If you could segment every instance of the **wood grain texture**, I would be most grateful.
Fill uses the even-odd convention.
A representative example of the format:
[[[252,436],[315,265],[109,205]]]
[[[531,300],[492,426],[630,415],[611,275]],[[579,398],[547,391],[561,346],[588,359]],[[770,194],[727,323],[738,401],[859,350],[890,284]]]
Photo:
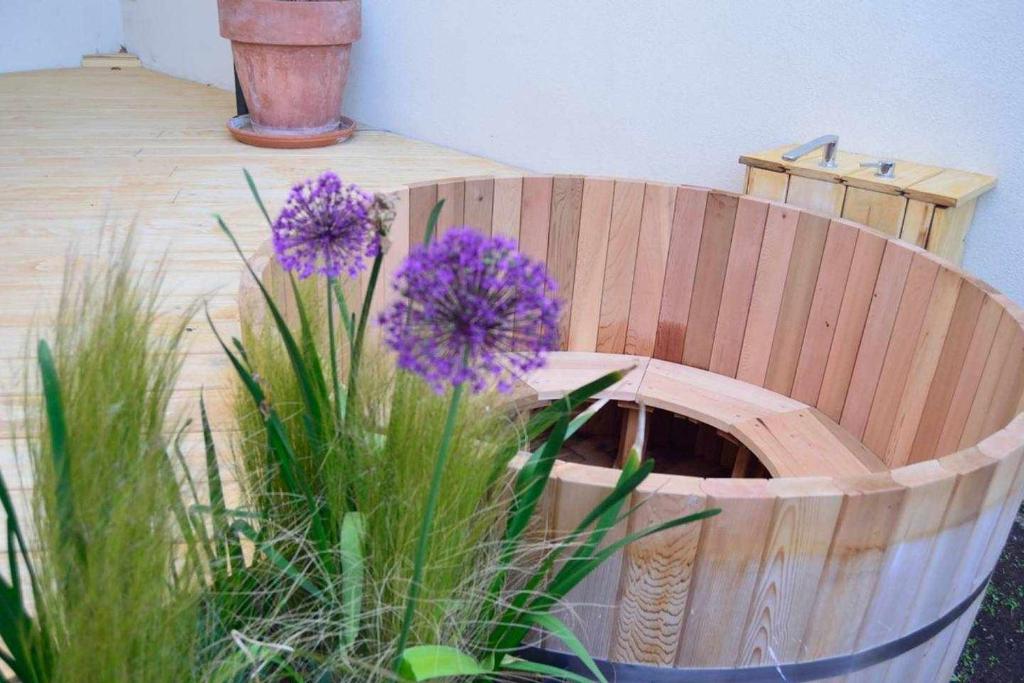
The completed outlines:
[[[453,227],[458,227],[465,224],[465,183],[462,179],[437,183],[437,201],[444,200],[444,204],[439,215],[437,230],[438,237],[442,236]]]
[[[772,205],[769,210],[759,260],[736,378],[760,386],[764,384],[791,260],[800,212],[780,205]]]
[[[970,200],[954,208],[937,207],[934,212],[929,233],[928,244],[928,250],[958,265],[962,260],[966,236],[973,219],[976,204],[976,200]]]
[[[851,224],[839,221],[831,221],[822,256],[820,270],[815,286],[806,328],[798,360],[792,389],[790,395],[794,398],[810,405],[817,405],[826,366],[833,342],[860,230]]]
[[[997,387],[1003,376],[1004,367],[1009,359],[1018,330],[1012,315],[1004,311],[1002,315],[988,356],[985,363],[960,440],[959,447],[964,448],[977,443],[985,436],[984,430],[990,415]]]
[[[395,217],[387,236],[384,257],[382,262],[380,278],[375,296],[375,311],[383,310],[384,305],[391,300],[393,293],[391,286],[395,274],[408,254],[410,246],[411,224],[411,211],[410,190],[406,188],[397,192],[395,202]]]
[[[818,409],[838,423],[841,417],[859,349],[862,341],[871,305],[875,298],[875,289],[887,243],[882,237],[867,231],[859,231],[850,270],[842,300],[833,338],[823,372],[817,403]]]
[[[674,215],[676,187],[648,182],[646,186],[633,282],[625,346],[626,353],[651,356],[654,351]]]
[[[929,389],[932,384],[948,335],[963,280],[952,270],[940,268],[933,289],[927,312],[915,345],[915,351],[903,392],[899,402],[885,454],[886,462],[893,468],[922,458],[911,458],[911,450],[925,407]]]
[[[464,216],[464,223],[469,226],[485,234],[491,234],[491,229],[493,217],[495,182],[493,178],[479,178],[475,179],[467,179],[465,183]]]
[[[769,207],[768,203],[745,197],[739,200],[720,308],[716,326],[709,370],[735,378],[739,363],[757,268],[762,246]]]
[[[799,658],[805,660],[848,653],[854,648],[868,605],[865,599],[873,590],[907,490],[886,473],[845,480],[840,484],[845,490],[844,501],[821,580],[816,589],[816,600],[801,646]]]
[[[690,591],[690,585],[702,523],[698,522],[652,536],[629,545],[624,552],[619,603],[611,652],[611,660],[670,666],[674,664]],[[670,518],[692,514],[707,508],[707,503],[699,479],[653,474],[636,490],[631,505],[639,506],[629,520],[630,534]]]
[[[992,296],[985,296],[971,340],[961,367],[957,373],[957,380],[934,452],[935,457],[947,456],[957,450],[976,396],[988,358],[991,352],[1003,311],[998,302]]]
[[[505,235],[519,242],[520,238],[520,219],[522,204],[523,178],[495,178],[491,231],[492,235]]]
[[[747,621],[737,666],[753,666],[795,661],[816,596],[807,587],[817,585],[822,574],[842,503],[842,492],[828,478],[803,478],[799,479],[773,479],[768,482],[768,493],[775,498],[771,525],[758,576],[753,600]]]
[[[889,242],[886,247],[865,326],[846,393],[840,423],[858,438],[863,436],[895,323],[913,259],[913,254],[894,242]],[[921,286],[919,278],[915,278],[915,286]]]
[[[956,477],[934,460],[898,469],[892,475],[895,482],[906,487],[906,496],[895,523],[891,541],[884,553],[877,584],[870,599],[868,609],[856,639],[856,650],[864,650],[903,636],[906,617],[914,598],[913,590],[907,590],[924,574],[933,551],[936,535],[941,529],[942,520],[956,482]],[[884,662],[847,677],[850,683],[871,683],[881,680],[890,663]]]
[[[1014,337],[1003,369],[994,391],[989,413],[982,429],[982,434],[986,436],[1005,426],[1016,413],[1020,411],[1022,389],[1024,389],[1024,334],[1019,327]]]
[[[899,195],[886,194],[866,189],[854,187],[849,187],[846,192],[842,213],[842,217],[873,228],[888,235],[896,237],[900,236],[907,208],[907,199]]]
[[[920,247],[926,247],[935,208],[934,204],[919,201],[911,199],[907,203],[907,208],[899,236],[903,240]]]
[[[588,178],[584,182],[575,278],[568,339],[568,350],[596,351],[599,326],[602,295],[607,255],[614,186],[614,181]]]
[[[683,351],[682,362],[686,365],[703,369],[709,368],[736,218],[738,200],[736,196],[712,191],[708,197],[686,333]]]
[[[590,653],[597,658],[607,658],[610,652],[616,612],[615,603],[618,593],[623,558],[621,551],[605,562],[565,596],[565,608],[556,610],[556,615],[574,631]],[[613,486],[618,474],[615,470],[564,463],[559,472],[558,498],[555,507],[555,538],[565,538],[593,508],[607,495],[609,486]],[[601,546],[613,543],[626,533],[627,523],[623,521],[609,530]],[[556,637],[548,637],[545,642],[547,647],[565,651],[565,646]]]
[[[410,194],[410,243],[414,245],[423,244],[425,237],[430,215],[437,201],[437,188],[436,184],[411,185],[409,190]]]
[[[678,666],[701,667],[736,661],[740,655],[741,644],[736,634],[744,631],[749,610],[754,600],[760,565],[771,524],[774,502],[767,492],[767,480],[708,480],[701,483],[710,507],[722,508],[723,513],[703,521],[686,618],[676,662]],[[729,610],[723,610],[722,605],[729,605]]]
[[[787,275],[764,385],[770,389],[788,395],[792,389],[814,293],[828,231],[829,219],[803,212],[798,222],[792,257]]]
[[[623,353],[625,345],[634,270],[638,245],[645,187],[643,183],[616,180],[615,185],[609,235],[609,241],[602,294],[600,321],[597,344],[597,351],[611,353]]]
[[[933,376],[927,387],[927,397],[922,408],[909,459],[912,463],[935,457],[941,433],[946,423],[955,391],[965,364],[972,340],[978,328],[979,318],[986,296],[982,290],[965,281],[961,286],[956,304]]]
[[[890,337],[886,342],[886,350],[877,385],[864,387],[873,397],[870,411],[863,434],[863,442],[877,454],[883,455],[886,451],[896,414],[916,351],[916,344],[926,317],[932,289],[938,274],[938,264],[919,254],[913,258]],[[849,430],[857,436],[857,431],[847,426]]]
[[[812,212],[829,216],[840,216],[842,209],[847,188],[839,183],[813,179],[805,177],[793,175],[790,179],[787,192],[786,203]]]
[[[746,178],[746,194],[773,201],[784,202],[786,198],[789,181],[789,174],[783,172],[771,171],[754,167],[748,167]]]
[[[550,223],[546,262],[548,271],[558,286],[557,295],[563,302],[564,307],[559,325],[559,339],[563,349],[567,342],[572,297],[577,266],[576,260],[577,254],[583,191],[583,178],[574,176],[558,176],[553,179]]]
[[[708,190],[680,186],[677,191],[669,248],[654,351],[655,358],[677,362],[681,361],[688,322],[704,220],[707,206]]]

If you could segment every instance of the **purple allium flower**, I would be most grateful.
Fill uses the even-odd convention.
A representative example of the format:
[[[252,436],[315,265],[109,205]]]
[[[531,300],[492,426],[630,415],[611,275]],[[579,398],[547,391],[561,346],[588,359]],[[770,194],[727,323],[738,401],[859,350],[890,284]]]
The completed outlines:
[[[283,269],[296,272],[303,279],[317,272],[332,278],[337,277],[343,272],[352,278],[366,267],[364,257],[375,257],[380,247],[380,236],[375,226],[374,195],[352,184],[345,185],[334,173],[326,172],[316,179],[308,179],[292,188],[285,205],[272,227],[274,249]]]
[[[514,376],[544,366],[544,353],[557,347],[557,324],[562,303],[552,295],[556,286],[542,263],[529,260],[509,238],[484,236],[468,227],[451,229],[437,242],[414,249],[395,276],[393,286],[400,296],[380,317],[387,344],[398,353],[398,366],[421,376],[439,393],[448,385],[468,383],[473,392],[480,392],[493,380],[501,392],[509,390]]]

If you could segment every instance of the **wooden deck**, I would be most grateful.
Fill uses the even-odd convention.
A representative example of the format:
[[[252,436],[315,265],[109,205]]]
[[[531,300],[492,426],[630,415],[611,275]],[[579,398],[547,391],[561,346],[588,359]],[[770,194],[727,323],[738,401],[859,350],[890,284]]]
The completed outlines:
[[[0,74],[0,301],[0,430],[6,437],[16,425],[27,335],[34,323],[43,324],[59,292],[66,250],[73,245],[84,259],[95,255],[99,230],[137,224],[141,262],[154,263],[167,253],[167,309],[182,310],[197,297],[207,297],[211,312],[226,333],[237,334],[236,297],[241,265],[211,217],[216,212],[223,216],[250,254],[269,234],[241,176],[243,166],[254,175],[272,212],[293,182],[331,168],[345,179],[375,190],[438,177],[512,173],[513,169],[494,162],[381,131],[362,130],[344,144],[313,150],[263,150],[236,143],[227,133],[223,124],[234,112],[233,94],[142,69],[115,70],[91,68]],[[189,355],[176,403],[192,405],[201,385],[214,394],[226,383],[225,365],[204,322],[192,326]],[[19,470],[9,440],[4,440],[0,453],[0,467],[16,489]]]

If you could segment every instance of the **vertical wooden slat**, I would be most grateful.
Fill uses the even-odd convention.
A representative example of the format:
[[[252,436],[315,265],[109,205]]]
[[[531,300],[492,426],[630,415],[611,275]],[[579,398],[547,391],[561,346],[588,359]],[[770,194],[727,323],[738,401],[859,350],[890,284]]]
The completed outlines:
[[[826,215],[830,217],[838,217],[841,213],[847,188],[843,184],[803,177],[794,175],[790,177],[787,193],[786,203],[812,212]]]
[[[912,199],[908,200],[906,212],[900,234],[901,239],[922,248],[926,247],[935,205],[927,202]]]
[[[1014,341],[1019,329],[1015,320],[1008,312],[1004,312],[1000,320],[993,343],[985,363],[959,443],[961,449],[978,443],[984,435],[985,424],[989,417],[993,399],[1007,360],[1010,356]]]
[[[796,236],[774,337],[764,386],[776,392],[788,395],[792,389],[814,293],[828,231],[829,219],[804,212],[798,221]]]
[[[831,345],[823,374],[817,402],[818,409],[837,423],[841,416],[858,351],[860,347],[887,243],[886,239],[867,231],[859,231],[855,249]]]
[[[909,275],[914,253],[895,242],[889,242],[886,247],[864,330],[844,397],[840,424],[858,439],[862,437],[868,421],[872,403]],[[921,287],[919,276],[915,280],[915,286]]]
[[[642,215],[644,183],[615,181],[612,212],[609,234],[609,240],[602,296],[600,322],[598,334],[597,351],[607,353],[622,353],[625,345],[633,277]]]
[[[547,264],[549,273],[558,285],[557,296],[565,303],[559,325],[559,340],[563,349],[567,341],[571,305],[575,277],[583,188],[583,181],[581,177],[558,176],[553,179],[549,240],[547,252]]]
[[[989,355],[992,349],[1003,310],[996,299],[986,295],[961,368],[957,373],[956,385],[949,403],[949,409],[941,425],[941,432],[934,450],[934,457],[949,455],[958,449]]]
[[[986,436],[1005,426],[1020,409],[1022,388],[1024,390],[1024,332],[1018,327],[1014,336],[1008,356],[995,390],[985,423],[982,429],[982,435]]]
[[[934,547],[936,534],[940,531],[943,517],[957,479],[937,462],[929,461],[894,470],[892,475],[895,482],[906,487],[906,497],[894,526],[891,542],[886,546],[877,584],[870,595],[868,609],[857,637],[855,650],[861,651],[893,640],[905,635],[902,626],[914,597],[914,591],[910,589],[925,571]],[[846,683],[873,683],[881,678],[889,664],[885,662],[849,676]]]
[[[773,498],[767,495],[767,481],[750,479],[720,480],[703,480],[702,487],[708,498],[708,506],[730,511],[704,520],[693,575],[691,593],[676,661],[678,666],[698,667],[715,666],[738,659],[741,644],[735,634],[743,632],[749,608],[753,601],[760,563],[766,543],[774,505]]]
[[[739,201],[723,290],[722,300],[716,326],[710,364],[710,371],[732,377],[736,376],[752,296],[755,276],[762,246],[769,207],[768,203],[743,196]]]
[[[952,315],[945,341],[932,378],[927,389],[927,397],[924,403],[909,459],[915,462],[935,457],[939,439],[947,418],[955,391],[973,338],[976,331],[980,313],[986,297],[983,291],[969,282],[964,282],[960,289],[959,297]]]
[[[877,454],[882,455],[887,448],[897,410],[916,350],[916,343],[927,312],[933,286],[938,273],[938,266],[933,260],[919,254],[913,258],[897,314],[876,386],[858,386],[856,390],[870,392],[873,398],[866,424],[861,434],[847,427],[855,436],[863,436],[862,441]],[[851,386],[851,397],[855,389]]]
[[[553,179],[548,177],[527,177],[523,179],[520,230],[520,248],[528,257],[546,263],[547,254]]]
[[[577,635],[587,649],[594,657],[605,659],[609,656],[615,617],[615,604],[621,579],[622,557],[621,551],[605,562],[565,596],[566,608],[558,610],[557,614]],[[594,507],[606,496],[618,477],[616,470],[564,463],[559,473],[558,497],[555,515],[556,538],[565,538]],[[622,521],[610,530],[603,541],[603,546],[613,543],[626,533],[627,522]],[[546,641],[548,647],[563,649],[563,643],[553,636]]]
[[[443,236],[450,228],[464,225],[465,182],[461,180],[446,181],[438,184],[437,198],[445,202],[440,213],[437,228],[438,237]]]
[[[909,633],[927,624],[940,616],[963,556],[962,551],[968,544],[992,478],[996,463],[975,448],[939,460],[941,465],[957,476],[957,482],[944,516],[927,569],[916,579],[913,604],[906,612],[901,628],[901,633]],[[920,657],[928,648],[922,647],[892,662],[884,680],[894,683],[902,681],[915,680],[921,666]]]
[[[846,192],[842,213],[842,217],[869,226],[886,234],[896,237],[900,236],[908,201],[905,197],[898,195],[892,195],[855,187],[849,187]]]
[[[798,359],[791,396],[797,400],[812,405],[817,404],[826,366],[838,320],[860,230],[850,224],[839,221],[832,221],[829,228],[803,340]]]
[[[574,286],[568,340],[568,350],[596,351],[600,320],[601,298],[605,272],[614,186],[614,181],[610,180],[587,178],[584,183]]]
[[[810,586],[817,586],[823,571],[843,499],[842,493],[829,478],[775,478],[768,482],[768,492],[775,497],[772,521],[756,585],[753,602],[742,639],[741,652],[735,666],[744,667],[795,661],[798,655],[802,638],[816,597]]]
[[[800,660],[809,660],[852,652],[868,606],[867,596],[871,594],[907,490],[886,473],[845,480],[840,484],[846,493],[822,578],[815,590],[816,596],[815,605],[803,637]]]
[[[761,387],[764,383],[791,259],[800,212],[782,205],[772,205],[769,210],[751,301],[736,378]]]
[[[630,307],[625,347],[625,353],[647,356],[653,355],[666,268],[674,214],[676,187],[648,182],[645,192]]]
[[[700,521],[661,533],[631,544],[625,549],[619,605],[611,651],[611,660],[670,666],[674,663],[690,590],[691,574],[697,550],[701,527]],[[672,518],[697,513],[708,506],[697,478],[652,474],[638,487],[631,504],[638,506],[629,519],[629,529],[631,533]]]
[[[485,234],[491,234],[491,229],[493,213],[494,191],[494,179],[488,178],[466,180],[465,188],[464,220],[465,224]]]
[[[947,338],[963,280],[956,272],[944,268],[940,268],[933,290],[927,313],[915,345],[915,351],[895,416],[884,459],[892,467],[898,467],[910,461],[912,445],[922,416],[930,386],[934,378],[942,350]]]
[[[738,196],[717,192],[711,192],[708,197],[686,333],[684,343],[682,360],[683,364],[705,370],[709,368],[720,307],[738,206]]]
[[[437,184],[430,184],[410,185],[409,189],[410,195],[410,245],[423,245],[430,214],[437,201]]]
[[[754,167],[747,167],[745,190],[747,194],[773,201],[785,202],[790,177],[788,173],[771,171]]]
[[[972,222],[976,205],[976,199],[972,199],[956,207],[937,207],[934,212],[928,239],[928,250],[958,265],[962,260],[966,235]]]
[[[495,178],[494,183],[494,194],[491,229],[491,235],[505,235],[519,242],[520,238],[520,219],[522,203],[523,179],[516,177],[511,178]]]
[[[707,203],[708,190],[688,187],[679,187],[676,194],[676,203],[674,214],[654,352],[654,357],[673,362],[681,362],[693,291],[699,248]]]

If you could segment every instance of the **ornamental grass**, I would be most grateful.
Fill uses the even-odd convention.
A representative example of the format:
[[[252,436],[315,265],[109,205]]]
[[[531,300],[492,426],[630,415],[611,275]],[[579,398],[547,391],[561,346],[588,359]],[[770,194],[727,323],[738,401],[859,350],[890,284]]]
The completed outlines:
[[[504,396],[523,374],[542,366],[556,346],[561,303],[553,279],[509,240],[458,227],[434,240],[440,202],[432,212],[424,244],[415,246],[391,283],[378,282],[394,211],[389,201],[327,173],[295,185],[276,217],[271,216],[248,173],[245,178],[265,219],[278,262],[288,275],[295,320],[287,319],[221,219],[217,222],[262,292],[263,313],[243,322],[241,339],[225,339],[207,317],[236,380],[230,422],[211,425],[204,398],[198,397],[200,452],[181,453],[180,425],[167,410],[182,356],[180,341],[187,314],[169,333],[156,333],[160,280],[134,277],[130,240],[100,269],[81,278],[69,269],[52,347],[40,340],[36,356],[40,395],[29,393],[26,425],[34,482],[31,519],[19,517],[6,482],[0,482],[11,564],[0,580],[0,655],[20,681],[336,681],[517,680],[540,677],[577,681],[605,679],[572,630],[554,616],[566,595],[599,565],[634,540],[715,514],[716,509],[678,518],[606,542],[606,533],[630,514],[631,494],[655,467],[632,450],[613,490],[565,537],[544,539],[537,512],[563,444],[606,403],[594,397],[620,380],[627,368],[606,375],[529,416],[518,415]],[[541,631],[559,638],[589,670],[590,677],[528,661],[519,655],[530,634]],[[369,305],[378,286],[390,286],[392,304],[373,321]],[[224,466],[230,463],[241,495],[229,505]],[[231,457],[218,451],[214,430],[234,433]]]

